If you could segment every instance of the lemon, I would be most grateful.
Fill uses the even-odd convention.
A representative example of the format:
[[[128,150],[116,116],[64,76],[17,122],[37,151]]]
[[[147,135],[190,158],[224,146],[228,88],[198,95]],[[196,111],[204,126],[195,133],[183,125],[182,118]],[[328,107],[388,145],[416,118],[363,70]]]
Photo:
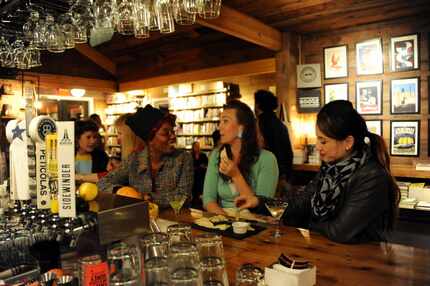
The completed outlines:
[[[58,201],[57,199],[51,199],[51,206],[50,204],[51,208],[50,206],[51,212],[53,214],[57,214],[59,212],[59,208]]]
[[[142,199],[142,194],[134,188],[129,186],[125,186],[118,189],[118,191],[116,193],[117,195],[134,198],[141,199]]]
[[[97,196],[98,192],[98,188],[96,184],[87,182],[85,182],[81,184],[78,190],[79,194],[79,197],[86,201],[90,201],[94,200]]]

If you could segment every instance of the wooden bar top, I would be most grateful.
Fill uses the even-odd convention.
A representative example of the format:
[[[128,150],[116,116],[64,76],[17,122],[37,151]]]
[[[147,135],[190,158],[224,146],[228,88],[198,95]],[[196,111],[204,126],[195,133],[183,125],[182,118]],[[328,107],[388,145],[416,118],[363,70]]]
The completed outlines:
[[[359,285],[371,286],[406,285],[430,285],[430,250],[388,243],[379,243],[355,245],[348,245],[335,243],[318,234],[290,227],[282,227],[284,235],[278,244],[269,244],[262,241],[270,235],[273,228],[270,227],[264,231],[254,236],[241,240],[223,237],[225,256],[230,285],[234,285],[235,277],[235,272],[243,263],[253,263],[263,268],[276,261],[281,253],[291,256],[297,256],[305,258],[317,266],[317,286],[334,285],[346,285],[350,286]],[[189,211],[184,209],[176,219],[170,211],[163,212],[160,216],[166,219],[189,223],[193,221]],[[200,233],[201,231],[193,230],[193,232]]]

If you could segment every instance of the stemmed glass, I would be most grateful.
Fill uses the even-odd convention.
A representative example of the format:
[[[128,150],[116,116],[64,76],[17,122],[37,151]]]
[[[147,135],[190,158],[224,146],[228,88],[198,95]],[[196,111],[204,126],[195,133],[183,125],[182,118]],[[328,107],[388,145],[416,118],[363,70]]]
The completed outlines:
[[[174,210],[176,218],[180,213],[180,211],[187,198],[188,197],[184,194],[180,194],[174,194],[170,196],[169,203],[173,210]]]
[[[280,231],[281,218],[283,215],[285,211],[288,206],[288,202],[282,199],[276,198],[272,199],[268,199],[265,201],[265,205],[271,214],[273,218],[277,221],[276,228],[272,235],[272,239],[274,240],[280,238],[282,235]]]

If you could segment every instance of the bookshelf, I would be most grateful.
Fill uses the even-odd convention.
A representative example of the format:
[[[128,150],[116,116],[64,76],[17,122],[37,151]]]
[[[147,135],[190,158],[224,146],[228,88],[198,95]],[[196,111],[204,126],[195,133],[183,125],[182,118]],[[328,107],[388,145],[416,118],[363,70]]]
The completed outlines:
[[[189,84],[171,85],[168,89],[169,111],[177,116],[177,144],[179,148],[191,149],[192,143],[198,141],[202,150],[213,150],[213,144],[211,136],[214,131],[218,129],[220,117],[224,105],[227,101],[227,97],[231,96],[236,91],[238,86],[220,81],[197,85]]]

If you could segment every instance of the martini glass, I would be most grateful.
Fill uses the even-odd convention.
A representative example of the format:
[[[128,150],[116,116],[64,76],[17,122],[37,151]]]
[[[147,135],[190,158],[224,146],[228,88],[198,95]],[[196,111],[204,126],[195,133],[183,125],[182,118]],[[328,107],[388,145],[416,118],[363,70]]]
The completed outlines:
[[[174,211],[176,218],[180,213],[180,211],[187,198],[188,197],[184,194],[175,194],[171,196],[169,202],[170,205]]]
[[[287,201],[280,199],[277,198],[273,199],[268,199],[265,203],[265,205],[271,214],[273,218],[277,221],[276,228],[271,237],[273,241],[274,240],[279,239],[282,235],[280,231],[281,218],[283,215],[285,211],[288,206],[288,202],[285,202]]]

